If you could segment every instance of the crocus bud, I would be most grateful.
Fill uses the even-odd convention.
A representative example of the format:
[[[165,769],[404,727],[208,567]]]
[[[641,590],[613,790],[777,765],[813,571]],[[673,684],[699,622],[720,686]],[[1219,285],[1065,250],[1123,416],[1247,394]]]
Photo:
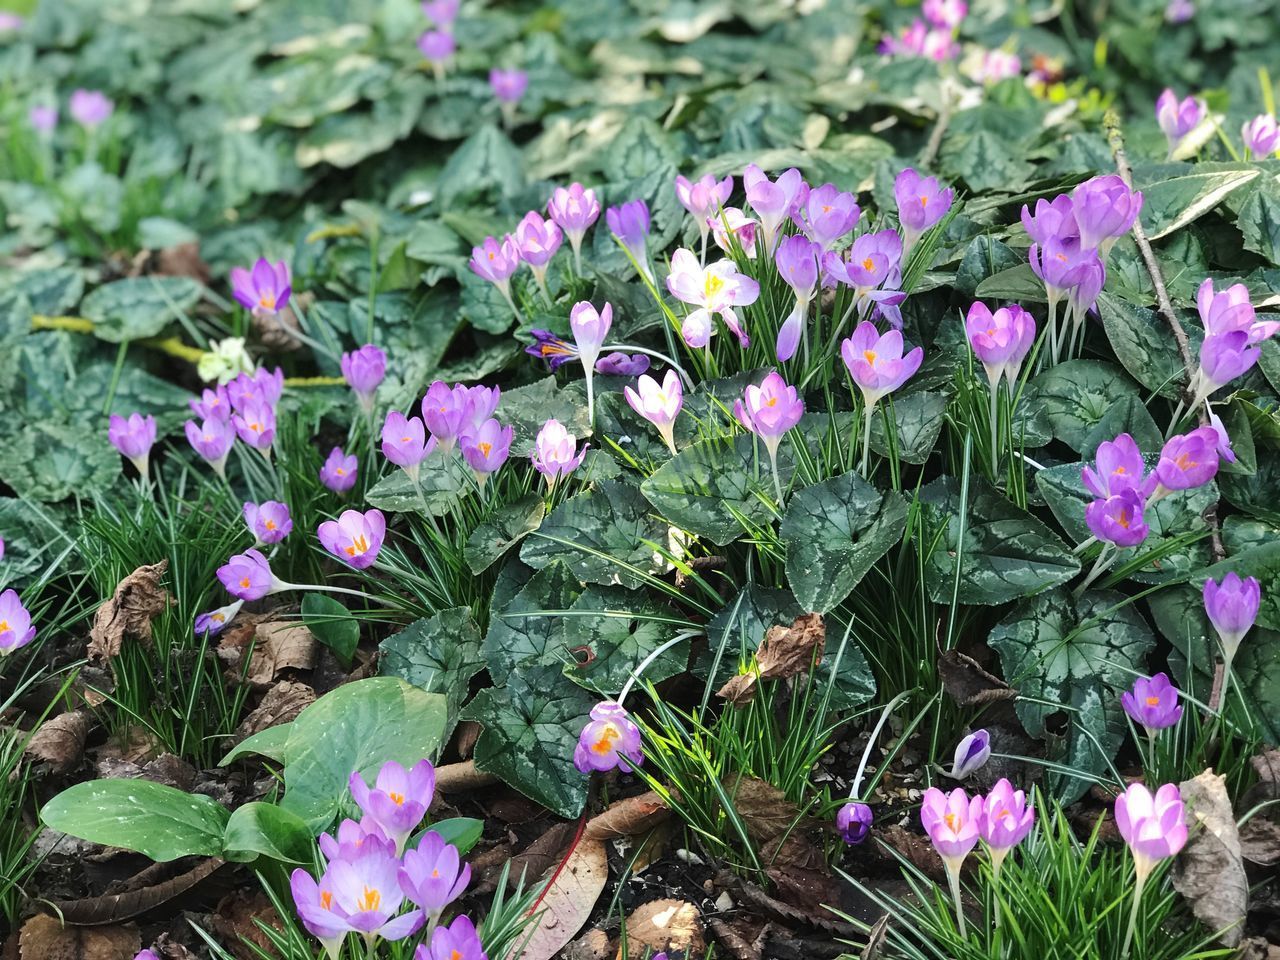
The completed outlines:
[[[207,636],[215,636],[223,630],[235,617],[243,605],[244,600],[236,600],[231,604],[197,615],[193,625],[194,633],[197,639],[201,639]]]
[[[1085,520],[1091,532],[1097,539],[1111,543],[1120,548],[1135,546],[1145,540],[1150,531],[1144,517],[1145,501],[1141,494],[1133,489],[1124,489],[1117,494],[1091,502],[1085,509]]]
[[[547,205],[548,214],[568,239],[575,256],[575,262],[580,270],[580,249],[585,233],[597,220],[601,211],[601,205],[594,191],[583,187],[580,183],[573,183],[567,188],[557,187]]]
[[[184,428],[189,443],[198,455],[211,465],[220,476],[225,476],[225,465],[228,454],[236,438],[235,429],[229,419],[207,418],[199,426],[192,420],[185,421]]]
[[[1178,722],[1182,714],[1182,708],[1178,701],[1178,692],[1165,673],[1161,672],[1150,678],[1136,677],[1132,690],[1122,693],[1121,702],[1126,713],[1137,723],[1145,728],[1149,734],[1172,726]]]
[[[577,438],[568,432],[563,425],[553,418],[544,423],[535,440],[535,448],[531,456],[532,463],[536,470],[544,476],[549,487],[553,487],[558,479],[569,474],[580,465],[587,449],[585,444],[580,451],[576,451]]]
[[[991,754],[990,735],[986,729],[979,729],[964,737],[958,744],[954,753],[952,769],[949,774],[952,779],[963,780],[985,765]]]
[[[1110,174],[1092,178],[1078,185],[1072,192],[1072,208],[1082,247],[1100,249],[1104,255],[1115,241],[1130,230],[1142,207],[1143,197],[1141,192],[1131,191],[1119,175]]]
[[[495,68],[490,71],[489,82],[491,90],[496,98],[503,104],[516,104],[524,95],[528,86],[528,75],[525,71],[517,69],[503,69]]]
[[[1250,345],[1250,333],[1243,330],[1234,330],[1228,333],[1207,335],[1201,345],[1199,366],[1192,382],[1196,405],[1205,401],[1215,392],[1250,370],[1258,361],[1261,349]]]
[[[443,78],[446,67],[456,51],[456,43],[452,34],[444,30],[436,30],[425,31],[418,39],[417,46],[426,61],[431,64],[438,78]]]
[[[1025,839],[1034,825],[1034,808],[1026,802],[1024,791],[1014,789],[1007,779],[1001,778],[983,800],[977,823],[980,838],[987,847],[992,860],[993,869],[998,871],[1003,860],[1011,850]]]
[[[515,242],[521,258],[529,265],[541,290],[546,295],[545,281],[548,264],[560,247],[562,240],[561,230],[555,223],[544,219],[535,211],[529,211],[516,227]]]
[[[69,110],[73,119],[82,126],[91,129],[100,125],[113,115],[115,107],[114,102],[101,92],[96,90],[78,89],[71,94],[69,101]]]
[[[134,413],[127,418],[112,414],[109,419],[108,439],[111,444],[134,465],[140,474],[145,477],[148,471],[149,453],[156,440],[156,422],[153,416]]]
[[[574,756],[574,764],[581,773],[602,772],[617,768],[626,773],[643,764],[641,732],[622,705],[616,702],[606,701],[596,705],[590,712],[590,719],[581,732]]]
[[[1219,584],[1211,578],[1206,580],[1203,589],[1203,598],[1206,612],[1222,644],[1225,662],[1231,662],[1243,638],[1255,623],[1260,606],[1261,593],[1259,581],[1252,577],[1241,578],[1233,571],[1227,573]]]
[[[1185,137],[1199,125],[1204,114],[1203,104],[1191,95],[1179,101],[1172,89],[1166,88],[1160,95],[1156,102],[1156,115],[1159,126],[1166,136],[1169,146],[1169,156],[1173,157]]]
[[[647,205],[643,199],[636,199],[617,206],[609,207],[606,211],[606,222],[609,229],[628,251],[639,266],[642,273],[652,282],[653,274],[648,262],[647,249],[647,240],[650,228],[650,215]]]
[[[835,821],[836,830],[847,844],[854,845],[862,844],[870,833],[874,818],[871,808],[865,803],[850,801],[842,806],[837,813]]]
[[[640,376],[635,389],[624,387],[624,395],[629,405],[641,416],[656,426],[671,453],[676,454],[673,432],[675,421],[683,405],[683,387],[680,379],[674,370],[667,370],[661,386],[652,376]]]
[[[36,634],[36,628],[32,625],[30,614],[23,605],[17,593],[12,589],[6,589],[0,596],[0,659],[31,643]]]
[[[334,447],[319,471],[319,478],[324,486],[335,492],[345,492],[353,488],[357,479],[358,459],[355,454],[347,454],[339,447]]]
[[[1042,198],[1037,200],[1034,213],[1024,204],[1021,210],[1021,221],[1026,231],[1033,241],[1042,245],[1051,237],[1067,240],[1079,237],[1079,228],[1076,220],[1073,200],[1070,195],[1062,194],[1049,201]]]
[[[610,303],[605,303],[602,309],[597,311],[593,305],[585,300],[574,305],[570,313],[570,325],[578,352],[584,367],[589,372],[593,371],[603,345],[608,336],[612,323],[613,309]]]
[[[1268,114],[1262,114],[1245,123],[1242,129],[1242,139],[1246,148],[1255,156],[1265,158],[1274,152],[1280,139],[1280,130],[1274,117]]]
[[[342,353],[340,365],[345,380],[356,394],[363,409],[372,410],[374,393],[385,377],[387,365],[387,356],[380,348],[372,344],[366,344],[355,351]]]

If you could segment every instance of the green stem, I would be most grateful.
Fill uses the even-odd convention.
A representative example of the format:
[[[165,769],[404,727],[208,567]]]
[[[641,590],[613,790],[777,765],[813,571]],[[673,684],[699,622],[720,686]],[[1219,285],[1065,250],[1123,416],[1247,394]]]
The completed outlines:
[[[990,410],[991,454],[992,480],[994,484],[997,480],[999,464],[999,411],[998,402],[999,396],[998,392],[999,378],[991,385]]]
[[[966,924],[962,906],[959,871],[947,862],[946,867],[949,884],[955,908],[959,935],[963,939],[967,939]]]
[[[864,407],[864,424],[862,452],[859,475],[866,480],[869,458],[870,434],[871,433],[872,417],[874,410],[874,404],[869,404]]]
[[[1130,950],[1138,916],[1140,901],[1146,880],[1146,876],[1143,871],[1137,870],[1132,906],[1121,954],[1121,960],[1127,960]]]

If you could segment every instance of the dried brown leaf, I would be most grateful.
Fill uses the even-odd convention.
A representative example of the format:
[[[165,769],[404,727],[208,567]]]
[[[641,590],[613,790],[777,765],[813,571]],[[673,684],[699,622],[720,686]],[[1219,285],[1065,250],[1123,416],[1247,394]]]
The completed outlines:
[[[725,949],[734,960],[763,960],[762,944],[751,935],[751,930],[739,929],[745,927],[745,922],[739,919],[732,922],[716,917],[710,917],[708,921],[708,926],[717,943]]]
[[[605,886],[608,876],[607,856],[604,842],[583,837],[559,870],[553,874],[554,879],[537,906],[540,914],[537,925],[530,935],[520,955],[521,960],[551,960],[584,926]]]
[[[458,763],[445,765],[437,768],[435,784],[436,790],[443,793],[454,793],[477,789],[497,783],[497,779],[494,775],[480,771],[476,767],[473,759]]]
[[[155,258],[155,274],[167,276],[187,276],[207,285],[211,278],[210,269],[201,256],[198,242],[187,242],[159,251]]]
[[[157,883],[117,894],[66,901],[47,901],[48,907],[69,925],[99,925],[120,922],[140,915],[186,892],[211,875],[226,862],[220,859],[212,858],[203,861],[184,873]]]
[[[54,916],[39,914],[30,918],[22,927],[19,938],[19,960],[133,960],[141,945],[139,932],[135,926],[123,926],[79,928],[65,926]]]
[[[605,840],[635,836],[646,833],[670,817],[670,808],[655,792],[650,791],[643,794],[618,801],[587,823],[583,836],[593,839]]]
[[[757,679],[784,679],[808,673],[815,661],[821,659],[825,645],[825,624],[820,614],[810,613],[797,618],[790,626],[776,625],[769,629],[756,654],[754,667],[749,673],[732,677],[718,692],[719,696],[737,705],[749,702],[754,698]]]
[[[1274,944],[1261,937],[1256,937],[1249,939],[1241,944],[1236,960],[1280,960],[1280,945]]]
[[[264,955],[271,956],[273,948],[267,936],[258,925],[258,921],[278,931],[282,929],[282,921],[267,897],[260,891],[236,890],[222,899],[209,919],[211,931],[223,945],[241,960],[257,960]]]
[[[833,904],[839,901],[840,892],[835,879],[823,869],[813,869],[792,865],[775,864],[766,870],[767,876],[773,881],[778,899],[804,912],[814,918],[829,917],[829,912],[822,908],[822,904]]]
[[[650,952],[673,951],[689,956],[701,956],[706,950],[705,933],[699,910],[691,903],[676,899],[661,899],[644,904],[635,909],[625,920],[625,941],[627,945],[627,956],[643,956]],[[617,955],[620,960],[624,956],[621,952]]]
[[[1190,904],[1194,913],[1210,930],[1219,931],[1219,939],[1226,947],[1240,944],[1248,902],[1248,883],[1243,864],[1240,839],[1224,777],[1207,770],[1198,776],[1179,785],[1191,832],[1188,842],[1178,857],[1173,879],[1175,887]]]
[[[944,651],[938,658],[938,671],[944,691],[960,706],[972,706],[985,705],[996,701],[1016,699],[1017,693],[1002,680],[986,670],[973,658],[955,649]]]
[[[742,818],[749,834],[756,843],[763,844],[790,832],[798,817],[798,809],[779,789],[759,779],[752,777],[734,776],[726,785],[726,790],[738,814]]]
[[[253,324],[258,337],[264,345],[274,350],[283,351],[297,350],[303,345],[297,334],[300,328],[299,321],[291,306],[287,306],[277,314],[265,315],[253,314]]]
[[[293,721],[303,709],[316,700],[316,693],[309,685],[294,681],[281,681],[268,689],[258,706],[245,717],[236,730],[237,737],[242,739],[268,728]]]
[[[315,665],[318,654],[318,641],[308,628],[301,623],[284,621],[270,621],[258,624],[248,674],[249,683],[258,687],[267,687],[285,670],[311,670]]]
[[[174,602],[160,582],[168,566],[168,561],[164,560],[157,564],[139,567],[118,584],[112,597],[104,602],[97,610],[92,624],[87,653],[91,661],[107,661],[119,654],[125,636],[132,636],[149,646],[151,642],[151,621]]]
[[[602,929],[593,928],[566,947],[563,954],[563,960],[610,960],[614,953],[612,943],[608,935]]]
[[[1256,816],[1246,822],[1240,830],[1240,843],[1243,858],[1257,864],[1269,866],[1280,863],[1280,823]]]
[[[66,773],[80,762],[91,722],[91,715],[86,711],[70,711],[49,719],[30,737],[25,748],[26,754],[34,760],[48,764],[50,771],[56,774]]]

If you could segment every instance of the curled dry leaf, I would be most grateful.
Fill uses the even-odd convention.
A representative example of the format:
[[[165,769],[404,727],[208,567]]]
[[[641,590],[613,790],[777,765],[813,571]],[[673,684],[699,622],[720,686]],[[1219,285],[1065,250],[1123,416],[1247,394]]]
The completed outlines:
[[[537,907],[541,915],[520,956],[521,960],[552,960],[584,926],[604,888],[608,875],[607,857],[604,842],[583,837],[578,842],[563,865],[553,869],[550,882]]]
[[[88,712],[78,710],[61,714],[46,721],[29,739],[25,748],[26,755],[36,761],[46,763],[50,771],[56,774],[66,773],[80,763],[92,717]]]
[[[218,870],[226,862],[216,857],[202,861],[186,872],[145,886],[120,893],[69,901],[48,901],[45,905],[68,924],[85,926],[115,923],[138,916],[188,891]]]
[[[1002,700],[1016,699],[1017,694],[1008,684],[985,669],[973,658],[955,649],[944,651],[938,658],[938,672],[944,691],[960,706],[979,706]]]
[[[769,629],[756,654],[754,669],[749,673],[733,677],[718,691],[720,696],[732,703],[740,705],[751,701],[755,695],[755,685],[759,679],[784,679],[807,673],[816,661],[821,659],[825,646],[825,624],[820,614],[810,613],[799,617],[789,626],[775,625]]]
[[[705,932],[698,908],[691,903],[676,899],[661,899],[644,904],[634,910],[625,920],[625,939],[629,956],[643,956],[650,952],[673,951],[692,957],[701,956],[706,950]],[[618,960],[625,956],[619,952]]]
[[[55,917],[43,913],[32,917],[22,926],[18,941],[18,955],[21,960],[133,960],[141,945],[139,932],[135,926],[102,926],[83,928],[64,925]]]
[[[746,928],[746,920],[736,919],[732,922],[716,917],[710,917],[707,926],[717,942],[735,960],[763,960],[762,937],[751,936],[751,931]]]
[[[118,655],[125,636],[133,636],[149,646],[151,642],[151,621],[174,602],[160,582],[169,564],[165,559],[157,564],[139,567],[118,584],[112,597],[104,602],[95,613],[87,653],[91,661],[106,661]]]
[[[1256,816],[1246,822],[1240,830],[1241,851],[1244,859],[1259,865],[1269,866],[1280,863],[1280,823],[1260,816]]]
[[[1180,784],[1179,788],[1187,810],[1190,839],[1178,857],[1173,878],[1175,888],[1189,902],[1196,917],[1211,930],[1220,931],[1219,939],[1226,947],[1240,944],[1248,902],[1248,883],[1243,864],[1240,838],[1224,778],[1208,770]]]
[[[602,840],[636,836],[647,833],[670,817],[670,808],[653,790],[639,795],[618,801],[588,822],[584,832],[585,837]]]
[[[1265,938],[1257,937],[1246,940],[1241,944],[1236,960],[1280,960],[1280,945],[1268,942]]]
[[[236,730],[236,736],[242,739],[274,726],[293,721],[303,709],[316,700],[316,693],[309,685],[294,681],[281,681],[268,689],[258,706],[246,716]]]
[[[563,955],[564,960],[610,960],[614,953],[612,943],[608,935],[602,929],[596,928],[588,931],[565,948]]]
[[[758,844],[764,844],[791,832],[798,818],[798,808],[777,788],[755,777],[735,776],[725,783],[726,791],[752,839]]]
[[[258,624],[256,632],[257,642],[253,647],[247,680],[254,687],[267,687],[285,670],[311,670],[315,665],[318,653],[318,642],[310,630],[299,622],[271,621]]]
[[[494,775],[479,771],[476,767],[473,759],[458,763],[445,765],[436,769],[435,790],[445,793],[456,793],[488,786],[498,782]]]

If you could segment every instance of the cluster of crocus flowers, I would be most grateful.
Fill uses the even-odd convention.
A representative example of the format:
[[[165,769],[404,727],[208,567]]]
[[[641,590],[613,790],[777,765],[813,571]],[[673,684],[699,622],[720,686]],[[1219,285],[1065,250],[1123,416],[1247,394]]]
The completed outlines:
[[[946,793],[932,786],[925,792],[920,814],[922,825],[945,866],[954,903],[960,935],[964,937],[966,925],[960,895],[960,871],[965,859],[981,841],[987,849],[992,864],[993,882],[998,883],[1001,865],[1012,849],[1022,842],[1034,825],[1034,809],[1026,800],[1025,793],[1014,789],[1007,780],[1001,779],[987,796],[968,796],[961,787]]]
[[[739,271],[731,259],[723,259],[704,267],[692,251],[682,248],[675,251],[671,261],[671,270],[666,282],[668,290],[675,298],[695,308],[687,315],[682,324],[681,333],[686,345],[693,349],[708,348],[713,331],[713,317],[719,316],[744,349],[750,344],[750,339],[734,308],[753,304],[759,296],[759,283]]]
[[[1203,599],[1206,613],[1218,637],[1222,651],[1224,664],[1223,681],[1219,702],[1224,708],[1231,675],[1231,667],[1241,642],[1256,621],[1261,603],[1261,584],[1252,576],[1242,578],[1232,570],[1219,582],[1209,577],[1203,586]]]
[[[156,440],[157,430],[155,418],[150,415],[144,416],[135,412],[126,417],[114,414],[109,417],[108,439],[112,446],[130,461],[144,480],[148,477],[150,452]]]
[[[31,643],[36,634],[36,629],[32,622],[29,611],[24,607],[18,594],[12,589],[6,589],[0,596],[0,658],[5,657],[17,650]]]
[[[771,371],[758,385],[747,385],[741,400],[736,401],[733,410],[734,416],[744,427],[763,441],[770,463],[779,505],[784,501],[777,461],[778,450],[783,436],[799,423],[804,413],[804,404],[795,387],[787,384],[779,373]]]
[[[335,836],[325,833],[318,839],[325,869],[318,879],[301,867],[291,873],[290,886],[295,908],[304,927],[321,942],[331,960],[337,960],[348,934],[360,935],[370,956],[378,940],[402,941],[426,928],[425,938],[414,953],[415,960],[488,960],[472,921],[461,915],[445,926],[439,923],[446,910],[463,894],[470,880],[470,866],[462,864],[458,850],[435,831],[426,831],[415,848],[404,849],[426,814],[435,790],[434,768],[425,759],[407,770],[397,762],[388,762],[379,771],[374,786],[368,786],[358,772],[350,774],[349,788],[362,813],[361,821],[343,820]]]
[[[956,33],[968,12],[968,4],[963,0],[923,0],[922,9],[923,19],[917,17],[897,35],[885,35],[879,46],[879,52],[893,56],[924,57],[938,61],[950,60],[958,54],[959,47],[955,40]]]
[[[580,772],[587,774],[618,769],[625,773],[643,764],[641,732],[620,702],[604,701],[592,708],[589,721],[582,730],[574,754],[574,764]]]
[[[1169,784],[1162,785],[1154,795],[1141,783],[1133,783],[1116,799],[1114,811],[1117,828],[1128,846],[1134,860],[1136,881],[1132,908],[1121,957],[1127,958],[1136,922],[1139,904],[1146,881],[1159,862],[1177,854],[1187,842],[1188,834],[1184,806],[1177,786]]]
[[[203,390],[201,398],[190,401],[189,405],[196,418],[185,422],[185,432],[192,449],[221,476],[225,476],[225,463],[237,438],[269,457],[277,426],[276,409],[283,390],[283,372],[278,368],[272,372],[260,367],[252,373],[242,373],[226,384]]]
[[[416,487],[422,462],[435,453],[446,459],[457,453],[472,470],[479,487],[483,488],[487,478],[501,468],[508,458],[515,430],[509,426],[505,427],[493,416],[500,402],[502,392],[496,387],[452,385],[436,380],[429,387],[421,403],[422,418],[407,417],[399,411],[389,411],[382,430],[382,450],[387,459],[404,470]]]
[[[1198,369],[1193,377],[1190,389],[1194,406],[1206,401],[1218,390],[1250,370],[1257,362],[1261,353],[1260,344],[1280,331],[1280,321],[1259,321],[1244,284],[1235,284],[1222,291],[1215,291],[1212,279],[1205,279],[1197,290],[1197,309],[1206,334],[1200,349]]]
[[[1033,241],[1028,256],[1032,269],[1044,284],[1049,308],[1048,340],[1051,359],[1056,363],[1066,347],[1068,357],[1075,354],[1083,343],[1085,318],[1094,305],[1106,282],[1105,264],[1113,244],[1131,229],[1141,210],[1143,199],[1141,192],[1132,191],[1120,176],[1112,174],[1093,178],[1078,185],[1070,195],[1060,195],[1049,201],[1042,199],[1037,201],[1034,211],[1024,205],[1021,212],[1023,226]],[[1059,331],[1057,307],[1064,302],[1067,306],[1066,317],[1070,322]]]
[[[860,472],[865,477],[869,456],[871,421],[875,407],[882,398],[897,390],[917,372],[923,360],[923,349],[917,346],[905,354],[902,333],[893,329],[881,335],[872,322],[864,320],[841,345],[841,356],[852,380],[861,393],[863,401],[863,445]]]
[[[1034,344],[1036,337],[1036,324],[1030,313],[1016,303],[993,311],[980,300],[971,305],[964,322],[966,338],[975,355],[984,367],[990,386],[990,423],[993,476],[998,469],[999,447],[999,415],[998,400],[1000,381],[1005,379],[1010,396],[1015,392],[1015,385],[1023,362]]]
[[[1158,97],[1155,106],[1157,123],[1168,141],[1168,159],[1174,159],[1189,134],[1199,126],[1205,115],[1205,108],[1203,102],[1193,96],[1188,96],[1180,100],[1171,88],[1166,88]]]

